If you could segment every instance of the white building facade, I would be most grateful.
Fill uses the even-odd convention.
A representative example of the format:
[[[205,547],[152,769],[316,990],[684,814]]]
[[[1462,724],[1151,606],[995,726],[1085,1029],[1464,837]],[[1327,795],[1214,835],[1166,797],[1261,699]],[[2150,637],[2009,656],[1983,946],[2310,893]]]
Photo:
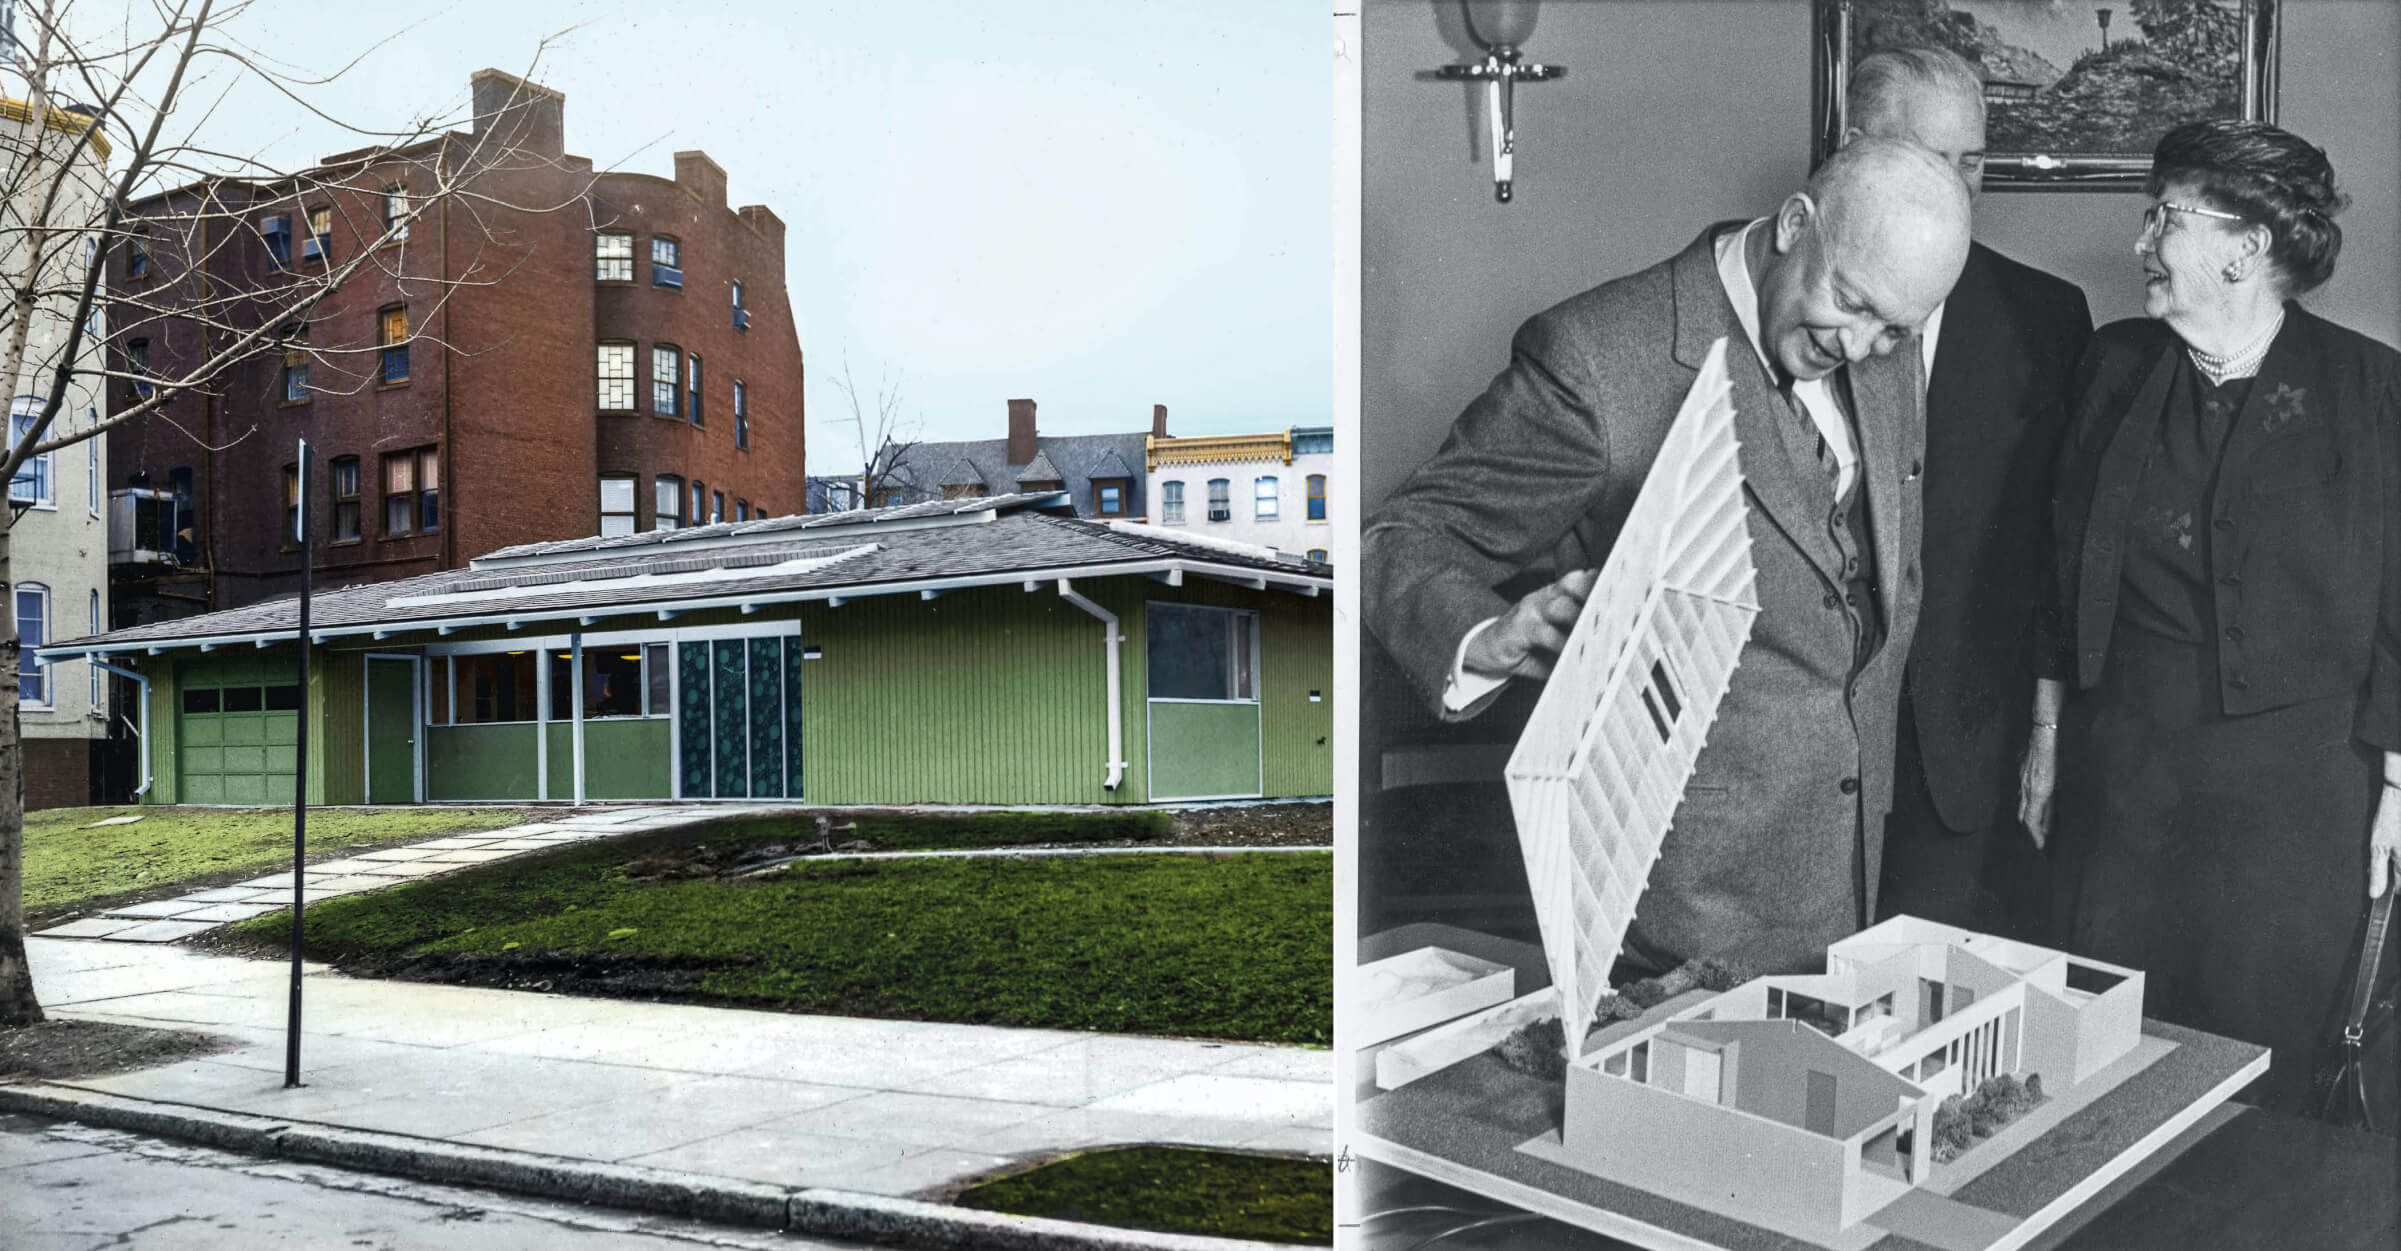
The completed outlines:
[[[1152,524],[1255,545],[1318,561],[1328,560],[1333,533],[1329,487],[1334,461],[1332,427],[1298,427],[1266,434],[1147,439],[1146,487]]]
[[[18,718],[24,745],[25,801],[28,810],[90,803],[94,747],[107,736],[108,676],[87,662],[40,663],[32,655],[35,645],[107,630],[108,519],[106,439],[97,437],[27,460],[10,483],[10,601],[20,641]],[[103,220],[107,194],[107,143],[97,135],[79,143],[90,119],[52,107],[38,123],[24,101],[0,100],[0,139],[15,196],[0,202],[0,270],[14,283],[27,269],[29,249],[39,249],[42,296],[27,327],[23,364],[10,382],[12,442],[30,428],[45,403],[73,328],[75,301],[101,242],[93,228]],[[73,378],[48,433],[53,438],[91,428],[102,418],[105,318],[95,311],[84,325]],[[43,214],[43,197],[54,184],[60,190]]]

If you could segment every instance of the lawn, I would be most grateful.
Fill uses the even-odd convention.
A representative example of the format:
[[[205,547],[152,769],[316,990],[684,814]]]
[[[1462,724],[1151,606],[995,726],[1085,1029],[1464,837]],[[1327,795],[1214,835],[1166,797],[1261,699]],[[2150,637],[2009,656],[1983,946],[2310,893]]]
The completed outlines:
[[[1167,838],[1173,831],[1173,815],[1162,810],[1060,811],[1006,810],[965,812],[860,811],[832,814],[836,823],[850,822],[854,830],[833,835],[836,842],[858,839],[874,843],[879,850],[944,850],[1048,844],[1094,843],[1121,840],[1144,841]],[[711,825],[712,838],[741,842],[781,839],[815,840],[814,817],[785,815],[730,818]]]
[[[24,897],[29,919],[39,920],[83,909],[259,876],[290,865],[293,817],[289,808],[232,809],[138,805],[134,807],[45,809],[25,814]],[[335,808],[309,810],[308,845],[312,861],[458,832],[515,825],[522,815],[517,810],[447,808],[369,811]],[[102,819],[136,815],[143,819],[131,824],[84,828]]]
[[[957,1203],[971,1208],[1163,1232],[1322,1245],[1332,1242],[1332,1168],[1327,1159],[1294,1159],[1175,1147],[1139,1147],[1094,1151],[974,1187],[958,1196]]]
[[[761,877],[676,876],[674,866],[727,858],[729,842],[789,840],[789,823],[744,836],[725,823],[562,849],[310,907],[304,951],[361,970],[474,982],[627,993],[832,1014],[1329,1045],[1331,1033],[1332,858],[1324,853],[1021,859],[803,862]],[[288,942],[288,912],[243,922],[244,933],[269,942]],[[629,878],[628,865],[663,876]]]

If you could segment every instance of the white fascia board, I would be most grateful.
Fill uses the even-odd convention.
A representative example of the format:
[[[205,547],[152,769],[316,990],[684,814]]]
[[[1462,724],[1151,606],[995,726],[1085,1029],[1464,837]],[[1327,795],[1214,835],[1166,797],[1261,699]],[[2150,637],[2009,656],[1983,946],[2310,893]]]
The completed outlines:
[[[705,552],[754,547],[766,544],[814,540],[838,541],[847,533],[863,536],[907,530],[989,523],[998,519],[998,510],[988,509],[958,513],[890,520],[859,520],[835,524],[805,525],[744,534],[738,533],[714,536],[705,539],[663,540],[658,542],[506,557],[480,557],[472,559],[466,572],[493,572],[667,552]]]
[[[846,585],[688,600],[675,604],[674,611],[687,613],[752,604],[769,605],[852,600],[885,595],[917,595],[926,590],[942,591],[989,586],[1023,585],[1031,571],[1020,569],[957,577],[920,579],[865,585]],[[1332,579],[1303,574],[1266,571],[1181,559],[1150,560],[1039,570],[1041,580],[1102,578],[1179,571],[1248,585],[1261,580],[1269,587],[1306,595],[1332,589]],[[632,614],[658,611],[647,605],[584,606],[417,621],[382,621],[311,629],[311,638],[318,642],[353,636],[370,637],[377,631],[434,629],[445,634],[467,629],[521,622],[576,621],[586,616]],[[111,654],[163,653],[212,643],[223,645],[250,641],[261,648],[298,638],[297,629],[282,629],[104,644],[69,643],[35,649],[44,660],[68,660]]]
[[[498,600],[573,593],[594,590],[641,592],[804,573],[881,550],[882,544],[865,543],[838,550],[802,555],[775,564],[732,568],[723,567],[676,573],[648,574],[402,597],[385,601],[386,609],[478,604]]]

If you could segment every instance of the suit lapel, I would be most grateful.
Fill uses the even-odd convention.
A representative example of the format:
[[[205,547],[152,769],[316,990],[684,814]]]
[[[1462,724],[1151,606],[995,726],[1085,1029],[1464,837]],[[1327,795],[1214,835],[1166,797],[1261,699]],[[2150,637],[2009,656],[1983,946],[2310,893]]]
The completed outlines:
[[[1709,229],[1677,259],[1672,273],[1675,302],[1675,357],[1697,373],[1717,339],[1728,340],[1727,360],[1740,461],[1746,488],[1762,514],[1830,578],[1838,575],[1839,557],[1826,530],[1823,506],[1813,506],[1802,484],[1808,481],[1794,466],[1805,459],[1810,473],[1823,480],[1812,448],[1797,447],[1790,410],[1771,382],[1728,299],[1716,269],[1714,241],[1721,229],[1739,229],[1742,223],[1722,223]]]
[[[2266,354],[2230,433],[2224,464],[2244,467],[2260,445],[2312,420],[2311,407],[2324,404],[2324,395],[2313,395],[2315,353],[2310,349],[2315,337],[2303,319],[2309,316],[2296,306],[2288,306],[2285,323]]]
[[[1903,460],[1920,455],[1923,425],[1921,358],[1912,343],[1890,355],[1847,367],[1853,400],[1853,425],[1860,443],[1861,487],[1868,491],[1867,511],[1876,569],[1875,581],[1889,622],[1900,583],[1896,576],[1915,551],[1916,536],[1904,533],[1901,485]]]

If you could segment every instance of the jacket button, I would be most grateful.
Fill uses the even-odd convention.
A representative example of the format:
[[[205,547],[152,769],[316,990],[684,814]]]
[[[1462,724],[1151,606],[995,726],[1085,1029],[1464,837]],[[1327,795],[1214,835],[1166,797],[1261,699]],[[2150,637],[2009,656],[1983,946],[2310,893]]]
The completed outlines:
[[[1844,777],[1839,784],[1839,790],[1845,795],[1857,793],[1860,787],[1858,779],[1854,777]]]
[[[2235,526],[2235,522],[2230,517],[2220,517],[2213,522],[2215,528],[2222,531],[2232,530]]]
[[[2248,686],[2248,680],[2238,674],[2227,679],[2227,685],[2231,688],[2237,690],[2246,690]]]
[[[1923,464],[1921,460],[1913,460],[1910,465],[1909,476],[1914,477],[1919,476],[1923,471]]]
[[[2230,587],[2239,586],[2242,581],[2239,574],[2230,573],[2218,579],[2221,584]]]
[[[2243,627],[2236,625],[2225,627],[2224,633],[2227,640],[2240,641],[2246,636]]]
[[[1830,610],[1839,610],[1841,606],[1841,600],[1839,596],[1830,592],[1824,596],[1824,606]]]

